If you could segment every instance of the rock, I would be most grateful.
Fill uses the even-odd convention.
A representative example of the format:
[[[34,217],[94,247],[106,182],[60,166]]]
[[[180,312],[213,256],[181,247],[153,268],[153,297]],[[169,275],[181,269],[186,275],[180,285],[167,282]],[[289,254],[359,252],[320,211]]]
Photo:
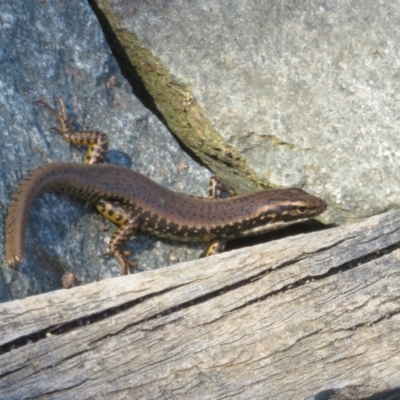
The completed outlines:
[[[86,3],[77,0],[30,3],[22,0],[15,1],[7,0],[2,3],[0,18],[2,41],[0,56],[2,68],[0,91],[0,168],[1,172],[0,197],[0,251],[2,263],[0,283],[0,301],[10,300],[60,288],[59,281],[64,272],[72,272],[80,284],[120,275],[120,267],[115,259],[100,257],[107,251],[108,241],[115,229],[113,225],[92,211],[92,207],[64,196],[49,194],[42,196],[34,205],[28,227],[26,261],[14,271],[7,267],[4,255],[4,224],[9,200],[18,183],[30,171],[48,162],[82,162],[85,150],[71,146],[50,129],[57,121],[48,111],[33,102],[40,98],[54,105],[56,96],[66,101],[68,114],[76,119],[76,128],[100,130],[108,134],[110,144],[109,161],[127,166],[143,173],[158,182],[175,190],[205,196],[210,173],[193,162],[181,149],[166,128],[132,93],[132,89],[122,74],[107,44],[95,15]],[[140,271],[198,257],[201,249],[194,246],[176,245],[140,235],[126,245],[132,254],[131,258],[138,262]]]
[[[241,184],[286,187],[300,187],[327,200],[330,208],[320,217],[323,222],[344,224],[400,206],[400,182],[398,173],[400,146],[398,135],[400,128],[399,86],[397,57],[400,10],[387,2],[372,2],[367,6],[357,1],[335,4],[312,2],[217,2],[141,2],[96,0],[97,5],[106,18],[128,57],[137,70],[171,128],[212,169]],[[180,121],[189,121],[189,127]]]

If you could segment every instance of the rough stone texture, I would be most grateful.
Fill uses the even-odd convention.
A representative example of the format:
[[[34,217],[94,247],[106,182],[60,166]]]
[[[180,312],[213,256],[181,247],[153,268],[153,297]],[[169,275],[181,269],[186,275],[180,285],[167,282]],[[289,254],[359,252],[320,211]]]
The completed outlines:
[[[17,183],[31,170],[50,161],[81,162],[85,149],[77,149],[69,145],[48,128],[56,124],[55,118],[43,108],[32,103],[37,97],[54,104],[56,97],[61,97],[66,101],[68,113],[77,119],[77,127],[102,130],[109,135],[110,143],[109,160],[139,171],[164,185],[176,190],[204,196],[210,173],[197,166],[180,149],[165,127],[132,95],[132,89],[123,77],[104,39],[103,33],[95,16],[87,3],[77,0],[69,1],[33,2],[6,0],[0,5],[0,29],[1,33],[0,60],[1,65],[0,86],[0,258],[0,300],[4,301],[58,288],[58,279],[65,270],[72,270],[82,283],[120,275],[119,264],[112,258],[106,259],[99,256],[107,251],[108,240],[114,229],[113,225],[94,213],[90,207],[63,196],[48,194],[37,201],[32,212],[27,235],[26,262],[15,270],[8,269],[4,256],[4,224],[8,202]],[[126,247],[133,252],[132,258],[139,263],[139,271],[170,264],[175,257],[181,261],[198,257],[200,250],[186,245],[177,246],[146,237],[138,237]]]
[[[296,1],[292,0],[255,2],[241,1],[197,1],[139,2],[134,4],[125,0],[95,0],[105,9],[109,8],[117,34],[136,37],[171,73],[184,92],[200,106],[205,116],[229,144],[235,146],[261,178],[278,187],[300,186],[329,202],[329,209],[321,218],[326,222],[353,221],[400,205],[399,153],[400,109],[399,97],[400,1],[340,1],[334,2]]]

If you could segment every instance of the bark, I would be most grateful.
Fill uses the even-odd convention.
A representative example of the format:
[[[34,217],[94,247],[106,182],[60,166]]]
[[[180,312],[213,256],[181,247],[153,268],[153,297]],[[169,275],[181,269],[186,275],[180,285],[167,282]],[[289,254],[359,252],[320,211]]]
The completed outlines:
[[[400,212],[396,211],[373,217],[358,224],[289,238],[159,270],[118,278],[2,304],[0,308],[0,397],[10,399],[44,398],[49,399],[129,398],[276,399],[356,399],[374,395],[378,398],[398,398],[400,383],[400,261],[399,240]]]

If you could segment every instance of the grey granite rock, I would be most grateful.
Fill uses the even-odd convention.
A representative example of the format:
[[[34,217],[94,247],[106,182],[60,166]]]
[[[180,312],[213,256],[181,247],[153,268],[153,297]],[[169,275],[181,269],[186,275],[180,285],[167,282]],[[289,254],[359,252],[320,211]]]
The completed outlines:
[[[59,288],[59,279],[64,271],[73,271],[79,281],[83,283],[119,275],[121,270],[115,259],[101,257],[107,250],[108,241],[114,229],[113,225],[92,211],[92,207],[60,195],[46,194],[35,203],[30,218],[27,237],[26,261],[14,271],[7,267],[4,254],[4,223],[9,200],[18,182],[30,171],[48,162],[82,162],[84,148],[78,149],[64,142],[50,127],[56,125],[55,119],[47,110],[33,103],[35,99],[42,99],[54,104],[56,96],[66,100],[68,113],[76,119],[76,126],[81,129],[97,129],[107,133],[110,141],[109,161],[127,166],[143,173],[158,182],[175,190],[198,195],[205,195],[210,173],[195,164],[180,148],[164,126],[132,95],[132,89],[123,77],[104,39],[103,33],[96,18],[88,4],[79,0],[68,1],[34,2],[22,0],[3,0],[0,7],[0,188],[0,300],[4,301]],[[140,235],[127,246],[141,271],[197,257],[201,250],[197,247],[182,245],[177,246]]]
[[[110,20],[120,39],[129,50],[132,36],[162,63],[191,102],[196,102],[206,117],[229,145],[233,145],[261,179],[277,187],[301,187],[327,200],[330,209],[321,216],[324,222],[349,222],[400,206],[400,139],[399,69],[400,35],[400,3],[396,1],[362,2],[356,0],[334,2],[296,1],[292,0],[253,2],[238,0],[233,2],[200,0],[188,2],[173,0],[166,2],[132,2],[125,0],[96,0]]]

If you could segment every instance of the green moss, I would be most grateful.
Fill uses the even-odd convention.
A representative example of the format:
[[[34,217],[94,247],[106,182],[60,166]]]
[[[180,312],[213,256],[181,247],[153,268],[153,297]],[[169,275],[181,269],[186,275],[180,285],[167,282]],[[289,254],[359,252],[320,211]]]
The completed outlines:
[[[196,102],[191,94],[190,89],[178,83],[157,58],[152,55],[140,42],[135,35],[119,26],[117,18],[110,11],[107,0],[98,0],[97,4],[104,14],[113,32],[114,36],[118,41],[118,46],[124,50],[126,63],[131,65],[125,65],[125,75],[130,68],[133,74],[138,76],[171,132],[207,166],[215,174],[221,176],[226,183],[236,188],[239,193],[259,188],[266,187],[265,182],[260,179],[237,150],[225,142],[205,116],[203,110]]]

